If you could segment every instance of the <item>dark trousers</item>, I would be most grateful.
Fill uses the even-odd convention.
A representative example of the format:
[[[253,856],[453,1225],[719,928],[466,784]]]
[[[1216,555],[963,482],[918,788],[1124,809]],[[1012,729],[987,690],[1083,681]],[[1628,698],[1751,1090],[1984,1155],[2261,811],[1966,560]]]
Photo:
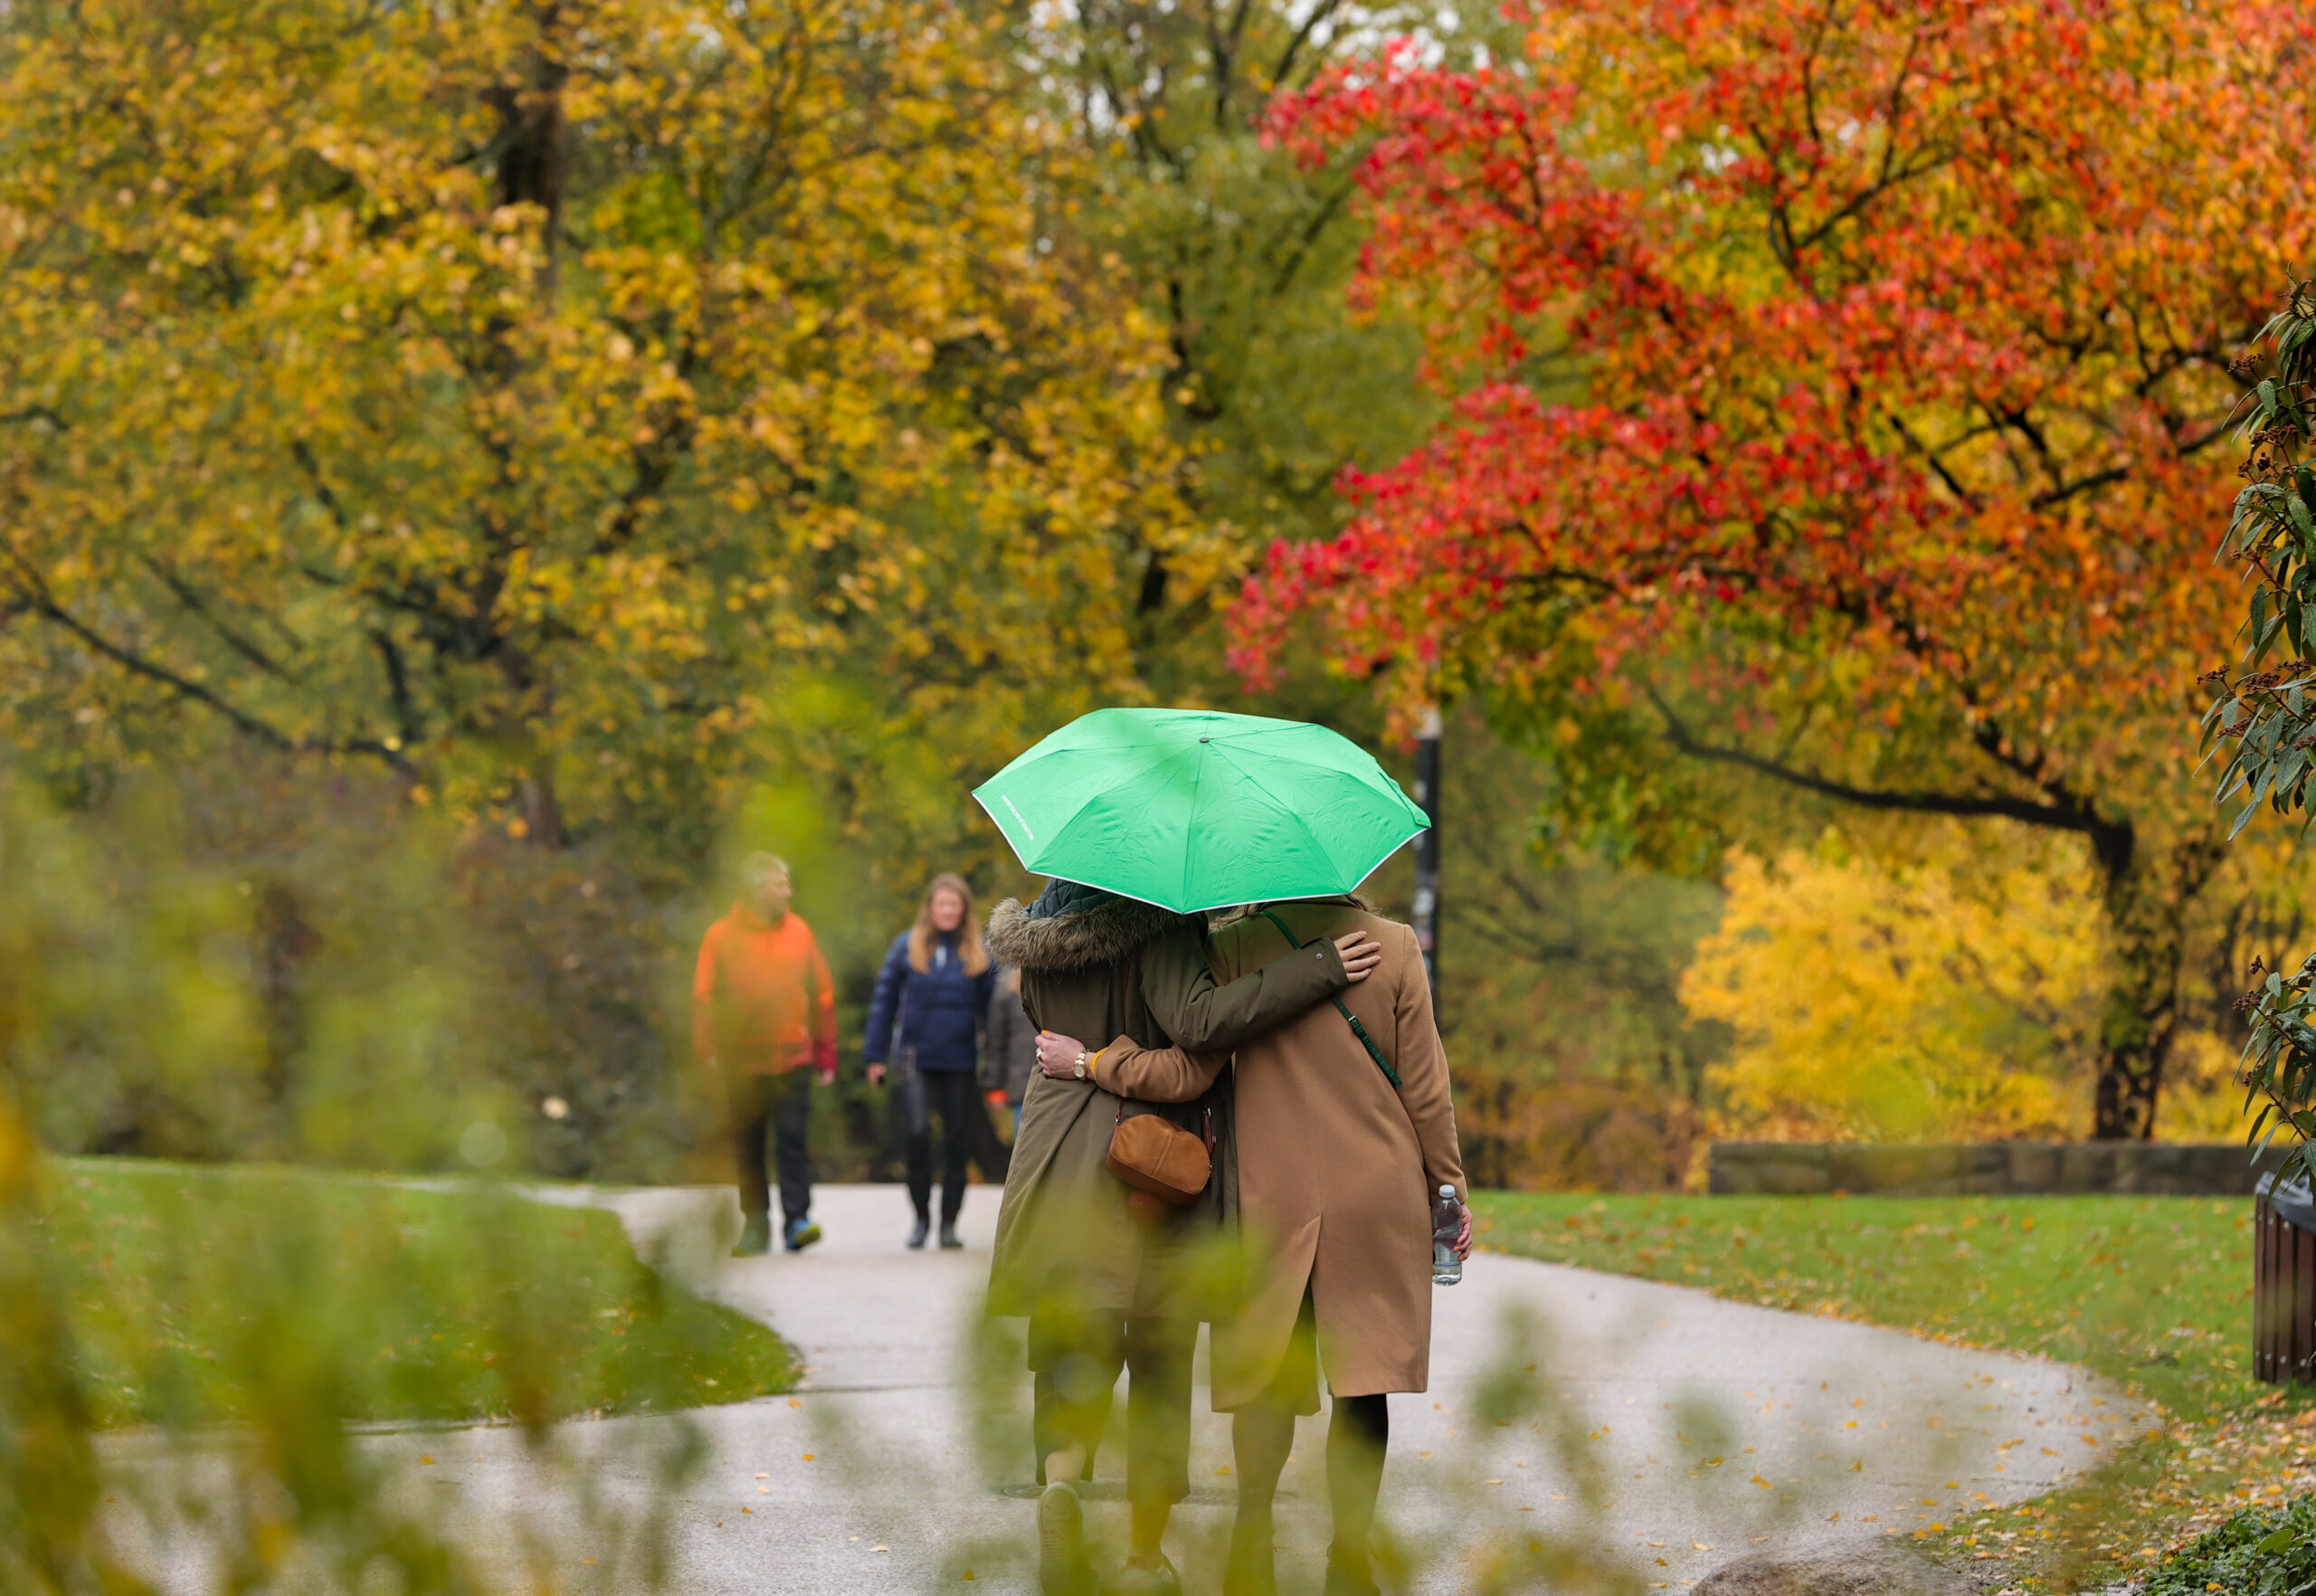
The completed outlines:
[[[1134,1504],[1178,1504],[1188,1495],[1192,1364],[1198,1322],[1153,1319],[1086,1321],[1062,1316],[1032,1316],[1029,1331],[1029,1363],[1034,1373],[1033,1436],[1039,1484],[1048,1457],[1071,1444],[1082,1448],[1086,1460],[1081,1477],[1089,1478],[1121,1369],[1128,1373],[1128,1497]]]
[[[809,1215],[812,1176],[808,1143],[811,1069],[800,1067],[783,1073],[741,1076],[733,1082],[730,1103],[736,1143],[738,1192],[744,1216],[753,1222],[768,1219],[770,1202],[766,1154],[767,1128],[772,1132],[783,1221],[792,1223]]]
[[[976,1147],[974,1120],[988,1124],[973,1070],[913,1070],[903,1079],[899,1103],[906,1186],[918,1216],[929,1217],[933,1175],[934,1121],[939,1120],[942,1159],[942,1220],[952,1223],[960,1212],[965,1193],[968,1163]]]

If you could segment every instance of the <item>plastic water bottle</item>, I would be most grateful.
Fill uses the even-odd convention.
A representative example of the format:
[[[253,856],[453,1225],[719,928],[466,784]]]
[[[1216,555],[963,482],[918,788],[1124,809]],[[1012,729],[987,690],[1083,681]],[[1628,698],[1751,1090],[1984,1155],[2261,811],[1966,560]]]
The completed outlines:
[[[1451,1286],[1460,1282],[1463,1265],[1456,1249],[1461,1224],[1462,1207],[1451,1184],[1441,1184],[1433,1205],[1433,1259],[1432,1280],[1436,1285]]]

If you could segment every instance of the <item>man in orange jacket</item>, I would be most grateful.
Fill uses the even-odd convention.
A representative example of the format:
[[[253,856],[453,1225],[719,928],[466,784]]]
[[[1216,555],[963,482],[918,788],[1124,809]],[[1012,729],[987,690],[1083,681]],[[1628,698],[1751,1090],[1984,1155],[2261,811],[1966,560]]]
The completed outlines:
[[[809,926],[789,907],[793,887],[786,863],[769,853],[755,853],[744,861],[744,892],[727,915],[709,926],[700,946],[692,993],[694,1056],[722,1086],[736,1141],[739,1195],[745,1222],[736,1255],[768,1251],[770,1196],[765,1159],[767,1123],[774,1135],[786,1250],[795,1252],[821,1240],[821,1230],[809,1217],[812,1179],[808,1142],[811,1073],[832,1083],[838,1060],[835,1002],[830,973]]]

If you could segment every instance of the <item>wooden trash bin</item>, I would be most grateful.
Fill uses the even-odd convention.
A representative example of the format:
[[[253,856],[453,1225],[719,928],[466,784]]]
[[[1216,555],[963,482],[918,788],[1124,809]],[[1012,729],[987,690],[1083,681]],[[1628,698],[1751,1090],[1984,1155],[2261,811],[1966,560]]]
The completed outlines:
[[[2254,1375],[2258,1381],[2280,1384],[2316,1382],[2316,1203],[2305,1181],[2277,1189],[2273,1174],[2261,1179],[2255,1198],[2254,1323]]]

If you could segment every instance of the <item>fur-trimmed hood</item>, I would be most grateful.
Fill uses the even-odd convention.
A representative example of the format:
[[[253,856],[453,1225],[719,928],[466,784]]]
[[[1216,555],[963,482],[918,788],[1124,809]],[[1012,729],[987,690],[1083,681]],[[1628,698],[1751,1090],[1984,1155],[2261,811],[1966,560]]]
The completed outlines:
[[[1008,898],[992,910],[987,928],[987,943],[992,955],[1001,963],[1028,970],[1068,971],[1117,961],[1137,952],[1179,926],[1194,922],[1161,907],[1125,898],[1109,897],[1084,910],[1034,918],[1020,900]]]

